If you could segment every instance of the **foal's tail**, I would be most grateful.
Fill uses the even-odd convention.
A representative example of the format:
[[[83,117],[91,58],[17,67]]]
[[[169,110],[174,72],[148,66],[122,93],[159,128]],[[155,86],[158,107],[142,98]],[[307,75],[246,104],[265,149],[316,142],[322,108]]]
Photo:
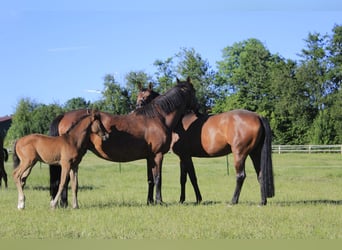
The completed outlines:
[[[266,197],[273,197],[275,194],[273,172],[272,155],[271,157],[272,151],[271,141],[272,139],[272,134],[271,129],[269,123],[267,119],[263,117],[260,117],[260,119],[264,128],[264,141],[262,146],[261,157],[261,167],[263,182],[263,186],[264,192],[266,195]]]
[[[16,146],[17,140],[14,144],[13,151],[13,167],[16,168],[17,168],[20,163],[20,159],[17,154],[16,150]]]

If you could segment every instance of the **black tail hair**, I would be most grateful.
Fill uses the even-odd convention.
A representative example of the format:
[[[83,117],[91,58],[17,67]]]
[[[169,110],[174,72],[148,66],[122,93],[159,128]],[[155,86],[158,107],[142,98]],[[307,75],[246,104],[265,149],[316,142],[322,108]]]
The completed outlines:
[[[50,125],[49,131],[49,135],[52,136],[59,136],[58,126],[60,122],[64,116],[64,114],[57,116],[52,122]]]
[[[16,146],[17,140],[14,144],[13,151],[13,167],[16,168],[17,168],[20,163],[20,160],[17,154],[16,150]]]
[[[51,198],[54,198],[56,196],[59,185],[61,174],[61,166],[59,165],[49,165],[50,185],[50,194]],[[50,125],[49,131],[49,135],[52,136],[59,136],[59,134],[58,127],[61,120],[63,119],[64,115],[64,114],[57,116],[52,122]]]
[[[6,148],[3,148],[4,157],[4,161],[7,162],[8,160],[8,152]]]
[[[266,197],[272,197],[275,195],[274,180],[273,174],[272,153],[272,145],[271,147],[272,139],[272,132],[269,123],[267,119],[263,117],[260,117],[260,119],[264,128],[264,141],[262,146],[261,159],[261,167],[263,182],[263,186],[264,192],[266,195]]]

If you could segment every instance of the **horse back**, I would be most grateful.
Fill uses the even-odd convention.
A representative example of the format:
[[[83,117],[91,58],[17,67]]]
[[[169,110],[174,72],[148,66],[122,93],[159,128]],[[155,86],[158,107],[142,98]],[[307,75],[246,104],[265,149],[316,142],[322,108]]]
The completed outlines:
[[[62,151],[68,152],[68,154],[74,153],[73,147],[68,146],[70,145],[65,136],[60,136],[54,137],[41,134],[31,134],[21,138],[17,140],[15,147],[16,152],[18,156],[21,160],[25,159],[29,161],[36,160],[51,164],[60,162]]]
[[[255,146],[259,142],[262,131],[262,126],[259,117],[256,113],[245,110],[235,110],[218,114],[206,116],[201,116],[194,119],[194,115],[183,119],[183,128],[178,130],[179,137],[173,145],[173,149],[177,155],[186,153],[192,156],[199,157],[213,157],[225,155],[235,151],[248,154]]]
[[[220,133],[218,136],[223,140],[231,147],[232,151],[236,151],[247,154],[252,151],[259,142],[261,138],[263,131],[263,127],[261,122],[260,117],[257,113],[246,110],[234,110],[213,116],[209,123],[206,129],[208,132],[214,125],[218,126]]]

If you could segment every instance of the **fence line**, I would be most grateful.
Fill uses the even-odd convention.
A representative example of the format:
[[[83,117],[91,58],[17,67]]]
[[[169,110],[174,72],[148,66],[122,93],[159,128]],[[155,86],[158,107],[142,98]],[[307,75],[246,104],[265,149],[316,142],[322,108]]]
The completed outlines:
[[[342,145],[272,145],[272,149],[273,153],[279,153],[277,154],[286,153],[334,153],[338,153],[342,154]]]

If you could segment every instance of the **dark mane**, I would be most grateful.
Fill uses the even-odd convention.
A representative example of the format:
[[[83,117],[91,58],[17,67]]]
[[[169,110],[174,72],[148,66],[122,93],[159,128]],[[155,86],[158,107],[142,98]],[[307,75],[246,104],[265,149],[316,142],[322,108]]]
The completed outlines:
[[[173,88],[168,91],[164,94],[160,95],[154,99],[149,103],[146,106],[136,109],[135,112],[138,115],[143,115],[152,118],[157,116],[160,115],[160,111],[161,111],[167,114],[171,113],[173,111],[183,103],[184,99],[183,94],[184,96],[185,89],[188,89],[189,84],[185,83],[179,83]]]

